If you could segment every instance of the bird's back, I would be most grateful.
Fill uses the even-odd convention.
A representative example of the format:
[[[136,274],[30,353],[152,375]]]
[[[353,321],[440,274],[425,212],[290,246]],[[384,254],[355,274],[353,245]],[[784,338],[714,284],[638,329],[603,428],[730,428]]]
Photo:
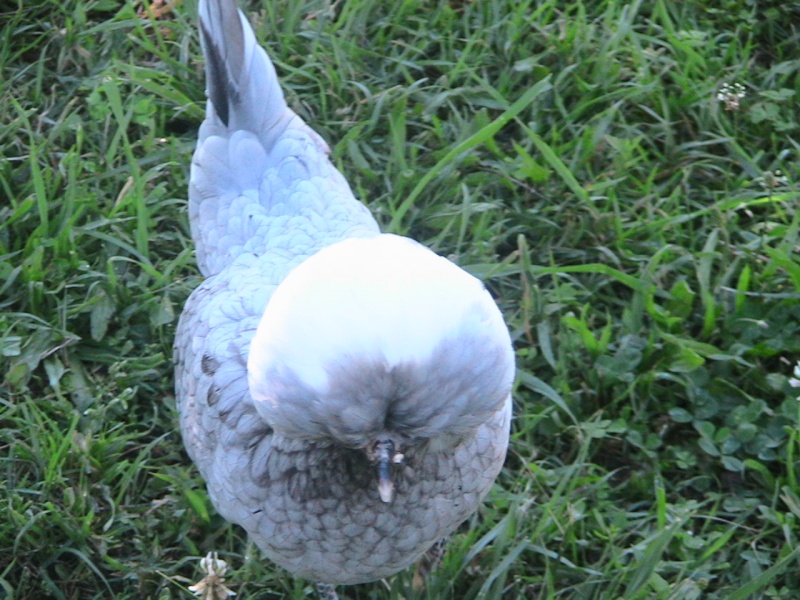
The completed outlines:
[[[243,252],[260,256],[271,251],[290,260],[296,256],[308,256],[323,247],[349,237],[378,234],[377,224],[364,206],[355,199],[347,182],[329,160],[329,149],[324,140],[287,106],[273,66],[266,53],[256,42],[248,22],[233,1],[203,0],[199,6],[201,38],[205,55],[208,104],[192,163],[190,183],[190,221],[200,269],[205,276],[217,274]]]

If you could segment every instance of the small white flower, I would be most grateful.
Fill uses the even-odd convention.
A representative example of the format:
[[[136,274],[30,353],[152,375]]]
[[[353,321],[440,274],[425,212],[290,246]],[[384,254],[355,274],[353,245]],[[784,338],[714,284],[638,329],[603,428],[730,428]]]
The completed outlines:
[[[798,361],[794,368],[793,373],[794,377],[789,379],[789,385],[794,388],[800,388],[800,361]]]
[[[725,109],[729,111],[735,111],[739,109],[741,100],[746,96],[746,91],[744,86],[740,83],[726,84],[728,83],[722,85],[716,96],[717,100],[723,102],[725,105]]]
[[[774,171],[765,171],[761,177],[757,178],[757,180],[765,189],[772,189],[787,185],[789,180],[785,177],[779,169]]]
[[[219,559],[216,552],[210,552],[205,558],[201,559],[200,564],[201,568],[206,574],[202,580],[188,588],[191,591],[197,596],[203,600],[224,600],[229,597],[237,595],[225,585],[225,580],[224,576],[228,569],[227,563],[223,560]]]

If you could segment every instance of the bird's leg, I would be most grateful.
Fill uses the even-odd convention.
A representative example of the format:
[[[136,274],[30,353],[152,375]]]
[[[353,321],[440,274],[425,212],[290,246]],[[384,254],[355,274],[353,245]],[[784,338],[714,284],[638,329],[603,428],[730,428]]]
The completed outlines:
[[[329,584],[317,583],[316,586],[320,600],[339,600],[338,596],[335,590],[335,586]]]
[[[425,589],[425,581],[430,573],[434,572],[438,567],[444,555],[448,538],[444,538],[433,544],[425,553],[417,563],[412,582],[414,591],[419,592]]]

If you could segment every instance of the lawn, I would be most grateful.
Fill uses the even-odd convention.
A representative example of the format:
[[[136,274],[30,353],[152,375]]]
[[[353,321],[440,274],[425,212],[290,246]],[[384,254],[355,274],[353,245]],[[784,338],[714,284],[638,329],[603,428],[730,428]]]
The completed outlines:
[[[290,105],[332,144],[333,159],[386,230],[411,235],[485,280],[507,317],[518,358],[512,443],[505,468],[482,510],[451,538],[442,562],[420,588],[410,571],[383,582],[340,590],[349,600],[606,599],[800,599],[800,374],[800,4],[751,0],[688,1],[422,0],[252,1],[245,9],[276,64]],[[17,0],[0,8],[0,568],[0,599],[191,598],[188,586],[200,579],[199,558],[214,550],[230,565],[226,583],[243,599],[314,598],[312,586],[273,567],[244,536],[215,513],[181,443],[174,404],[171,347],[178,313],[190,291],[199,284],[186,215],[187,176],[196,133],[204,112],[204,83],[193,1],[155,11],[114,0]]]

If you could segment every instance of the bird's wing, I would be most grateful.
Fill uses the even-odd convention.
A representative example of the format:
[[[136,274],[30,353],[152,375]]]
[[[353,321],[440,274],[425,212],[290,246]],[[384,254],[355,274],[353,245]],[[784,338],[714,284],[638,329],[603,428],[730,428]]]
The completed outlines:
[[[208,279],[192,293],[186,304],[178,325],[175,342],[176,388],[178,406],[185,445],[191,457],[207,477],[206,470],[213,460],[213,456],[224,444],[220,437],[239,420],[243,404],[251,404],[246,375],[246,361],[253,332],[275,286],[270,284],[253,268],[240,258],[233,266],[217,276]]]
[[[176,371],[176,398],[183,438],[187,451],[205,478],[212,500],[226,519],[243,524],[251,518],[252,503],[241,499],[253,495],[253,484],[247,476],[254,451],[260,456],[268,456],[272,440],[272,430],[257,412],[250,397],[246,372],[248,354],[252,337],[266,305],[276,286],[271,282],[280,280],[294,265],[275,258],[243,255],[218,275],[208,279],[192,293],[181,316],[176,333],[174,356]]]
[[[201,37],[206,63],[208,105],[192,163],[190,186],[190,220],[201,272],[207,276],[218,273],[244,251],[258,255],[273,251],[291,256],[311,254],[320,248],[347,237],[377,234],[377,225],[365,207],[356,200],[347,182],[328,159],[329,149],[323,139],[287,106],[272,64],[266,53],[257,43],[250,25],[233,0],[201,0],[199,7]]]

